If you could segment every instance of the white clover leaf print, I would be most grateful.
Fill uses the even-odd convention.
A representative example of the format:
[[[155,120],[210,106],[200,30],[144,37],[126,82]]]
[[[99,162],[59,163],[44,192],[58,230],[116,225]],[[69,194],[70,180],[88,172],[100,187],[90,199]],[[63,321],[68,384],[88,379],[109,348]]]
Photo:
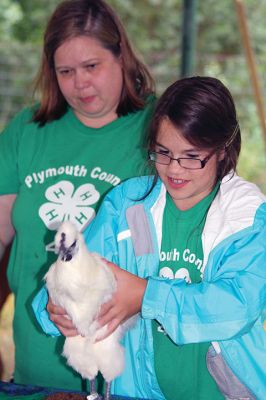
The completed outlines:
[[[95,215],[95,210],[90,206],[94,204],[99,200],[100,195],[93,184],[83,184],[75,190],[74,186],[71,182],[63,180],[48,188],[45,193],[45,196],[48,202],[43,204],[39,209],[39,215],[48,229],[51,230],[56,230],[63,221],[69,220],[75,224],[79,231],[82,231],[86,225],[90,222]]]

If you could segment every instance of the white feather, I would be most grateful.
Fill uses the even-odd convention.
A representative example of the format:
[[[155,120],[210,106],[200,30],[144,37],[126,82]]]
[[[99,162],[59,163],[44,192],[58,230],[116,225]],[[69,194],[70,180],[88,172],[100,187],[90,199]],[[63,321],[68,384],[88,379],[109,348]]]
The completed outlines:
[[[81,335],[73,337],[66,337],[63,352],[69,365],[79,372],[83,378],[92,380],[100,370],[107,383],[123,372],[124,364],[124,349],[119,342],[122,335],[122,330],[121,326],[111,335],[105,339],[95,343],[95,339],[100,336],[105,328],[99,329],[95,320],[102,304],[109,300],[116,289],[116,280],[110,269],[98,255],[88,251],[82,235],[76,229],[74,225],[67,221],[60,226],[55,237],[55,246],[59,251],[61,243],[64,234],[64,245],[68,248],[75,242],[72,253],[72,259],[64,260],[60,254],[45,276],[46,285],[50,296],[54,304],[59,305],[64,308]]]

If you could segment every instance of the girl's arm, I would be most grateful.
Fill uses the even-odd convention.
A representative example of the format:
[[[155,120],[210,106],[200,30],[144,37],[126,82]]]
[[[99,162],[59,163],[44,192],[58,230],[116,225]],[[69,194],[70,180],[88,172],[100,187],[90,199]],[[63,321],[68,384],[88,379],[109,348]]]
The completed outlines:
[[[147,280],[135,276],[110,263],[109,265],[117,279],[117,291],[111,300],[102,307],[98,320],[101,326],[108,324],[106,337],[115,330],[117,326],[135,313],[141,311],[143,318],[158,320],[175,343],[182,344],[208,341],[225,340],[242,335],[250,330],[256,321],[261,317],[266,301],[266,246],[265,242],[266,234],[266,225],[258,231],[252,230],[237,240],[231,242],[228,248],[221,247],[221,253],[217,252],[210,256],[206,268],[216,271],[210,279],[197,284],[188,284],[184,281],[179,279],[172,280],[156,277],[151,277]]]
[[[227,249],[220,246],[220,251],[213,252],[209,259],[206,269],[215,271],[208,281],[204,280],[198,284],[187,284],[183,281],[177,280],[167,280],[159,278],[149,278],[142,305],[142,314],[144,318],[158,320],[175,343],[180,344],[200,342],[225,340],[242,335],[250,330],[259,318],[262,324],[262,315],[266,302],[266,224],[258,230],[252,229],[237,240],[231,242]]]
[[[138,277],[124,270],[112,263],[108,262],[108,265],[116,277],[117,283],[117,290],[112,299],[103,305],[97,320],[101,327],[102,326],[107,325],[107,329],[104,335],[98,339],[101,340],[105,338],[115,331],[118,326],[132,316],[140,312],[141,310],[142,301],[145,290],[147,284],[147,280]],[[50,319],[57,327],[64,336],[69,337],[79,335],[75,327],[63,308],[59,306],[55,306],[49,298],[47,309]]]
[[[141,311],[142,301],[147,284],[147,280],[143,279],[124,270],[112,263],[108,262],[108,264],[115,276],[117,281],[117,290],[112,299],[103,305],[97,320],[101,327],[102,326],[107,325],[107,329],[104,336],[99,339],[101,340],[113,333],[118,326],[129,318]]]
[[[62,307],[54,305],[54,302],[53,304],[50,298],[49,298],[46,309],[48,310],[50,320],[52,321],[64,336],[68,337],[72,337],[78,335],[78,331],[77,330],[68,316],[66,312]]]

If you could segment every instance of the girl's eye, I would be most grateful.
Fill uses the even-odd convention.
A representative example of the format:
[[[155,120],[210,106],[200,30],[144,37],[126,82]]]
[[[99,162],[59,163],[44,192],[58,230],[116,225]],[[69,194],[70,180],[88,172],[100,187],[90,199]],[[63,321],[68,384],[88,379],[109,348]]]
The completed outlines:
[[[186,157],[196,159],[200,159],[201,158],[199,154],[195,154],[189,153],[186,155]]]
[[[156,148],[155,151],[161,154],[169,154],[169,150],[161,148]]]

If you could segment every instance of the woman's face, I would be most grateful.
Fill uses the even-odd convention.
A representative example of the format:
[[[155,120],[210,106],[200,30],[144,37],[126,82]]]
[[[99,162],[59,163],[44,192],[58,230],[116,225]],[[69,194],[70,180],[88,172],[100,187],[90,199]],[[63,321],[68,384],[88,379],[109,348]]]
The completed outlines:
[[[211,192],[216,182],[217,170],[219,158],[221,160],[223,155],[213,154],[202,169],[186,169],[180,166],[177,161],[173,160],[169,165],[164,165],[156,163],[156,169],[167,190],[172,198],[177,207],[181,210],[186,210],[194,206]],[[210,152],[201,150],[191,144],[183,138],[182,134],[168,119],[164,119],[160,124],[154,151],[166,154],[174,158],[196,158],[202,160],[208,156]]]
[[[55,69],[58,82],[61,91],[67,102],[73,109],[78,119],[86,125],[93,127],[100,127],[107,124],[117,118],[116,110],[119,103],[123,84],[123,77],[120,59],[115,57],[110,51],[102,47],[100,43],[95,39],[84,36],[78,36],[63,43],[56,51],[54,57]]]

